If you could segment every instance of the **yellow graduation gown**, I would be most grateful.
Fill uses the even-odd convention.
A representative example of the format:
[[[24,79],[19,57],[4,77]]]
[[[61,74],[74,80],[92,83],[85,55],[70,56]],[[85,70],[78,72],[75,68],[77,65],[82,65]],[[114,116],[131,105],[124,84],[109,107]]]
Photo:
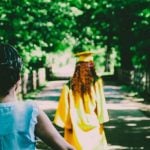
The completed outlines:
[[[106,106],[103,88],[102,80],[100,77],[95,83],[91,91],[92,99],[91,101],[91,97],[87,94],[84,95],[84,104],[83,106],[83,101],[81,96],[77,95],[75,99],[73,95],[72,91],[67,84],[63,86],[63,88],[60,97],[54,120],[54,123],[58,126],[64,128],[64,138],[78,150],[105,150],[107,145],[106,139],[104,131],[100,127],[100,125],[109,120],[108,114]]]

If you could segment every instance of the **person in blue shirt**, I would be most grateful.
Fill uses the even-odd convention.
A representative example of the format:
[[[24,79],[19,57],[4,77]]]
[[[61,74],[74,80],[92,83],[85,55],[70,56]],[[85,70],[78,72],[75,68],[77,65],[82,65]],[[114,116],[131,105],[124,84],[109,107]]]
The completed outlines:
[[[76,150],[69,144],[68,144],[55,128],[52,123],[44,112],[38,108],[38,106],[32,101],[25,101],[27,102],[17,100],[16,92],[19,82],[22,63],[20,56],[18,54],[16,49],[10,45],[6,44],[0,44],[0,150],[36,150],[36,137],[38,137],[42,140],[48,145],[55,150]]]

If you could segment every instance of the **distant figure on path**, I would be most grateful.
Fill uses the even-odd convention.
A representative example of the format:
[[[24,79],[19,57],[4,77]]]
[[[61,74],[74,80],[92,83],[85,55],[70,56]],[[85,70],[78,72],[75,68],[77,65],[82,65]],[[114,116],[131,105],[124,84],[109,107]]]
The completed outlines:
[[[67,84],[64,85],[61,93],[59,101],[54,120],[54,123],[58,126],[64,128],[64,138],[78,150],[107,150],[107,143],[103,126],[103,123],[108,121],[109,118],[106,106],[104,93],[103,88],[103,83],[102,78],[97,75],[95,69],[93,59],[93,52],[89,51],[84,51],[86,52],[82,52],[75,54],[78,59],[76,65],[74,74]]]
[[[12,46],[4,44],[0,44],[0,150],[36,150],[36,135],[40,138],[47,144],[55,150],[76,150],[68,143],[67,143],[54,127],[51,122],[47,116],[43,111],[39,109],[35,103],[31,101],[27,101],[25,102],[17,100],[16,92],[19,82],[22,62],[16,50]]]

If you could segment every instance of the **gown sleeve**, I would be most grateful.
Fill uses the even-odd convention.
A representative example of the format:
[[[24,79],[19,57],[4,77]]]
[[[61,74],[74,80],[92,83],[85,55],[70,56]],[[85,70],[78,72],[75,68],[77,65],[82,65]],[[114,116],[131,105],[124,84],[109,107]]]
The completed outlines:
[[[60,127],[63,128],[69,128],[67,129],[71,128],[71,123],[69,109],[68,96],[69,98],[69,87],[66,85],[64,85],[61,92],[59,100],[57,109],[55,115],[54,120],[54,124],[55,124]]]
[[[99,78],[96,82],[95,84],[96,88],[96,94],[97,100],[96,111],[99,122],[101,124],[105,122],[109,121],[108,111],[106,106],[106,102],[104,93],[103,84],[102,78]]]

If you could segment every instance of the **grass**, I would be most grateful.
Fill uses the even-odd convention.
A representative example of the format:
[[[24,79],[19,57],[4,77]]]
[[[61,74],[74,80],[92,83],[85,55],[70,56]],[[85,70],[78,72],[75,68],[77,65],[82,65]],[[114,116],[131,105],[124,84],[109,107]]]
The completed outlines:
[[[123,85],[121,88],[122,91],[128,93],[128,96],[138,98],[136,99],[141,98],[145,99],[144,100],[143,102],[149,104],[150,104],[150,95],[143,91],[142,90],[140,91],[137,90],[131,86]]]
[[[129,96],[135,97],[139,97],[141,96],[137,93],[139,92],[132,87],[130,86],[123,85],[121,88],[122,91],[127,92]]]
[[[46,85],[43,85],[41,86],[37,89],[33,91],[29,92],[23,96],[24,101],[25,100],[28,99],[35,99],[35,97],[39,94],[37,93],[41,92]]]

